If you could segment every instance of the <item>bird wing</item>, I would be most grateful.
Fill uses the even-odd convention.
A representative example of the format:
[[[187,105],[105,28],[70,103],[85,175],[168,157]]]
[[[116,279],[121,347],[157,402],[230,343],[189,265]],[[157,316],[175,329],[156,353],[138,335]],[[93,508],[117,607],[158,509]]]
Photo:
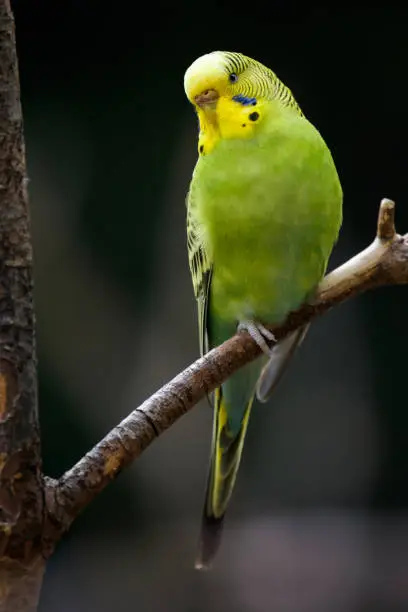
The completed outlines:
[[[200,235],[196,214],[195,204],[192,190],[191,189],[187,198],[187,236],[188,256],[194,291],[197,301],[198,315],[199,337],[200,354],[204,355],[209,349],[207,321],[209,291],[211,282],[212,268],[212,264],[207,253]]]

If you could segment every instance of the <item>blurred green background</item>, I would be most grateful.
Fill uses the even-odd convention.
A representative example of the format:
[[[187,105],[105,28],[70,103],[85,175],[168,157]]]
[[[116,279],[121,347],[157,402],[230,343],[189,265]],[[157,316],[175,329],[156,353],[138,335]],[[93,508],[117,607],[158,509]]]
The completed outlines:
[[[365,247],[373,239],[379,201],[383,196],[397,200],[397,229],[408,231],[407,117],[408,9],[333,2],[329,7],[311,3],[271,0],[240,4],[219,2],[165,4],[81,0],[14,0],[25,125],[35,263],[41,415],[45,473],[57,478],[124,416],[198,356],[195,309],[186,256],[184,200],[196,156],[197,122],[183,92],[183,72],[197,56],[215,49],[242,51],[271,67],[293,91],[306,115],[320,129],[333,153],[344,188],[344,225],[330,267]],[[143,611],[391,612],[408,609],[408,416],[405,390],[408,294],[406,288],[389,288],[359,297],[317,321],[271,404],[255,408],[237,487],[216,566],[211,573],[197,574],[192,568],[202,504],[211,431],[211,412],[204,401],[164,435],[83,513],[48,565],[40,612]]]

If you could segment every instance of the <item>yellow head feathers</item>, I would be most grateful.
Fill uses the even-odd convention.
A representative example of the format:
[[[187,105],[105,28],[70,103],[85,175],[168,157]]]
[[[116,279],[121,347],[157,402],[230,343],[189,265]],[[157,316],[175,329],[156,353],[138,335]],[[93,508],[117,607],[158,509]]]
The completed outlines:
[[[200,124],[199,151],[201,155],[208,154],[220,139],[241,138],[250,138],[255,135],[266,117],[271,116],[273,106],[277,112],[281,107],[289,107],[301,113],[299,108],[288,88],[282,83],[272,71],[260,63],[239,53],[216,51],[202,56],[195,60],[185,73],[184,84],[186,95],[197,111]]]
[[[184,77],[184,86],[187,97],[194,105],[199,106],[206,103],[206,99],[201,99],[201,95],[209,92],[216,92],[209,96],[211,103],[217,98],[224,96],[234,99],[244,105],[252,103],[253,99],[276,100],[283,106],[295,108],[299,113],[300,110],[290,91],[278,78],[274,72],[259,62],[237,52],[214,51],[196,59],[187,70]]]
[[[202,56],[195,60],[187,70],[184,77],[184,86],[185,92],[189,100],[194,104],[197,96],[208,90],[220,90],[224,90],[229,85],[228,72],[223,52],[213,52]]]

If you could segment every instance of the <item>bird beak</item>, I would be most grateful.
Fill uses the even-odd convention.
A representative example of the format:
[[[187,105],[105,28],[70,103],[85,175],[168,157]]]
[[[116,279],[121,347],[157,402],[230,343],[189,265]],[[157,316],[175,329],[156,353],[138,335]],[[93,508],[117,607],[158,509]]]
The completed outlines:
[[[207,108],[214,109],[216,105],[219,95],[217,91],[213,89],[209,89],[194,97],[195,104],[201,108],[205,109]]]

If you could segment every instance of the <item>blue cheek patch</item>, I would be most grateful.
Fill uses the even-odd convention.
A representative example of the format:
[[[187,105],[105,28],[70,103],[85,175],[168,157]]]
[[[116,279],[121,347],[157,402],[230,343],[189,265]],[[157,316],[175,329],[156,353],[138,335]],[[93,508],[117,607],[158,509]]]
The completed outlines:
[[[237,95],[232,97],[232,99],[238,103],[239,103],[245,106],[251,105],[254,106],[258,103],[257,102],[256,98],[252,98],[241,95]]]

